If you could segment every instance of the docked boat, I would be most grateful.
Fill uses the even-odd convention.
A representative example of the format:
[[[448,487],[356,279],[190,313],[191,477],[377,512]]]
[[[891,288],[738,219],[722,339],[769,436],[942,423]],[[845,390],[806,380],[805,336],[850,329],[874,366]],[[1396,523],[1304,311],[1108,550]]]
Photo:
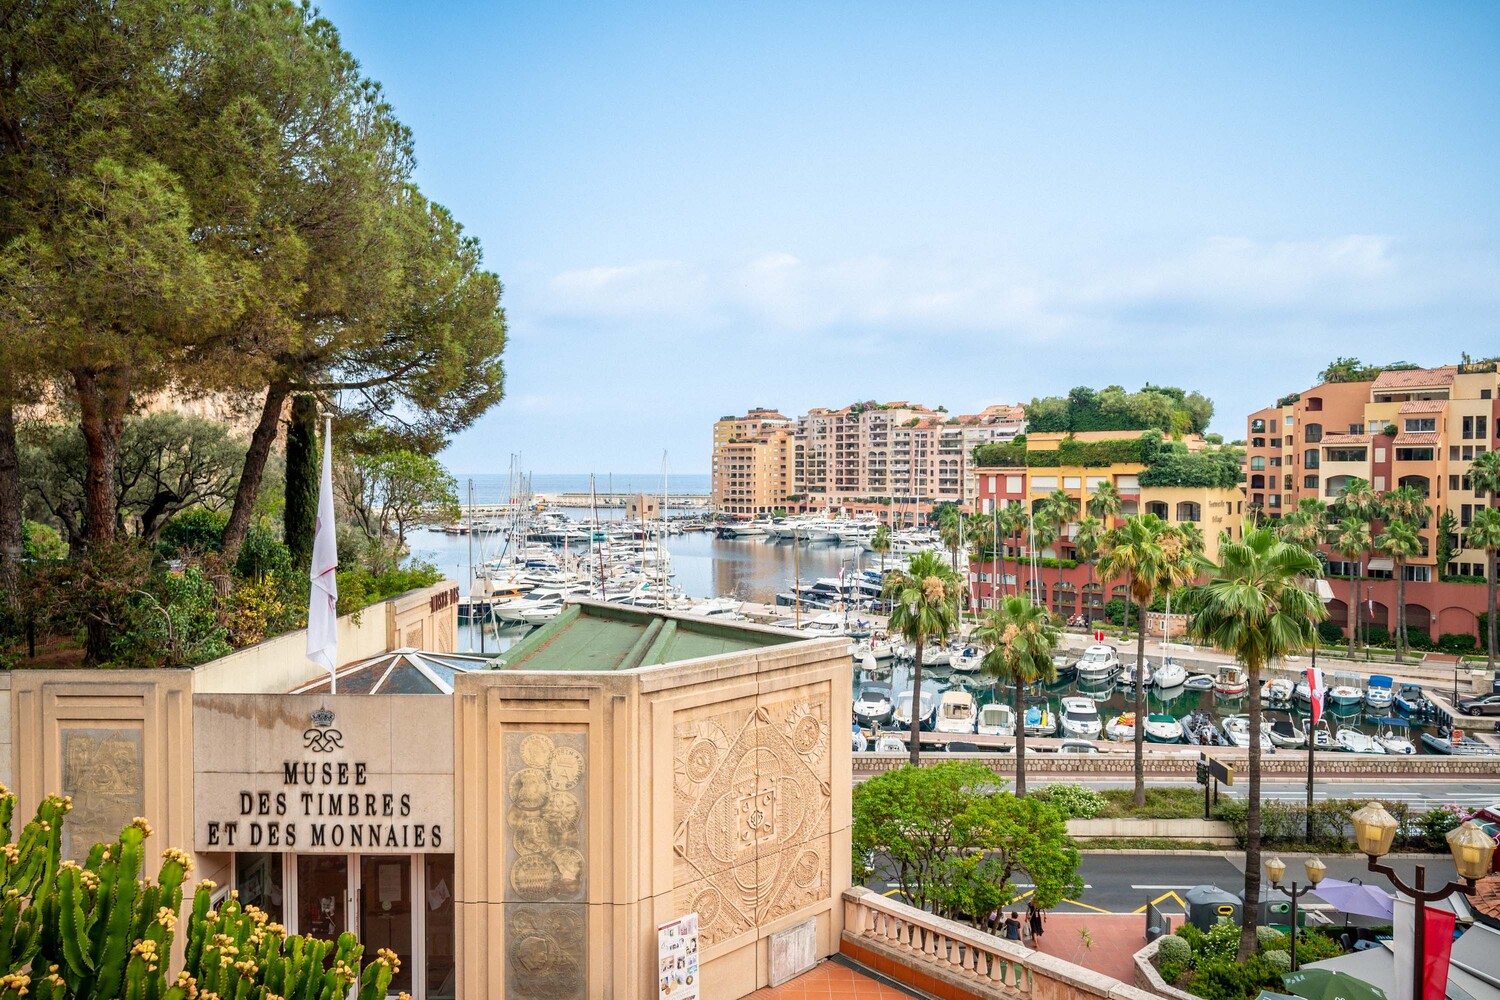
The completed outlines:
[[[910,750],[905,742],[898,737],[891,735],[881,735],[875,739],[874,753],[906,753]]]
[[[1356,706],[1364,702],[1364,693],[1360,688],[1349,685],[1337,685],[1327,690],[1327,698],[1332,705],[1343,706]]]
[[[854,723],[852,730],[852,751],[857,753],[866,751],[869,747],[869,740],[862,731],[858,723]]]
[[[960,688],[952,688],[942,694],[938,704],[935,726],[935,732],[953,734],[971,734],[975,732],[977,717],[977,708],[973,696],[967,691]]]
[[[1155,684],[1159,689],[1168,690],[1182,686],[1187,678],[1187,670],[1173,658],[1167,657],[1155,672],[1154,679]]]
[[[853,702],[853,715],[855,720],[865,726],[890,723],[895,712],[890,684],[880,683],[867,683],[861,686]]]
[[[1262,697],[1267,703],[1280,704],[1288,703],[1293,699],[1294,686],[1293,682],[1284,678],[1274,678],[1264,682],[1261,693]]]
[[[1321,719],[1313,730],[1314,746],[1317,752],[1343,751],[1344,747],[1337,743],[1329,727],[1327,718]]]
[[[1014,712],[1009,704],[993,702],[980,707],[977,722],[977,732],[982,735],[1011,737],[1015,735]]]
[[[1236,747],[1248,748],[1251,746],[1250,729],[1250,717],[1246,715],[1234,715],[1224,719],[1222,723],[1222,731],[1229,742]],[[1269,726],[1262,725],[1260,736],[1260,745],[1262,750],[1269,751],[1274,751],[1274,746],[1269,736]]]
[[[1243,694],[1248,690],[1248,681],[1244,670],[1236,664],[1224,664],[1219,667],[1214,679],[1213,686],[1215,692],[1221,695],[1231,696]]]
[[[1139,672],[1134,662],[1123,665],[1117,680],[1118,685],[1123,689],[1134,690],[1138,681],[1144,687],[1152,686],[1154,679],[1154,673],[1148,660],[1142,660],[1139,665]]]
[[[1375,736],[1376,741],[1381,745],[1388,754],[1405,755],[1415,754],[1416,750],[1414,745],[1408,737],[1399,733],[1393,729],[1384,729]]]
[[[950,664],[953,671],[957,673],[975,673],[979,671],[984,657],[983,653],[977,646],[966,646],[961,649],[953,651],[950,655]]]
[[[1090,739],[1098,738],[1101,732],[1101,722],[1096,702],[1089,697],[1075,696],[1061,699],[1063,736]]]
[[[1283,748],[1295,749],[1305,747],[1307,739],[1305,731],[1298,727],[1295,721],[1289,718],[1270,721],[1268,735],[1273,745]]]
[[[1421,717],[1427,715],[1431,708],[1431,704],[1426,698],[1420,685],[1412,684],[1402,684],[1397,690],[1393,700],[1393,706],[1400,715]]]
[[[1177,719],[1169,714],[1149,714],[1144,725],[1144,737],[1149,741],[1160,744],[1170,744],[1181,743],[1183,736],[1181,726]]]
[[[1293,697],[1295,701],[1305,704],[1309,704],[1311,700],[1310,686],[1306,680],[1294,684]]]
[[[1198,709],[1181,718],[1179,724],[1184,738],[1187,743],[1200,746],[1224,746],[1226,742],[1212,716],[1202,709]]]
[[[1079,681],[1096,681],[1110,679],[1120,672],[1121,667],[1119,658],[1115,648],[1106,644],[1098,643],[1088,647],[1076,663],[1077,677]]]
[[[1080,754],[1084,755],[1099,754],[1100,750],[1092,741],[1074,738],[1062,740],[1057,749],[1058,754]]]
[[[1053,655],[1053,665],[1057,682],[1069,682],[1077,680],[1078,676],[1077,664],[1064,652],[1060,652]]]
[[[1351,728],[1345,727],[1339,729],[1335,736],[1335,741],[1347,752],[1359,754],[1369,754],[1382,755],[1386,753],[1385,748],[1373,737]]]
[[[1131,712],[1119,714],[1109,721],[1104,730],[1106,737],[1111,740],[1121,742],[1133,742],[1135,735],[1135,714]]]
[[[910,730],[912,726],[912,715],[913,693],[910,689],[902,692],[897,696],[893,715],[893,724],[900,728]],[[924,687],[919,700],[917,726],[922,729],[931,729],[936,706],[934,692]]]
[[[1392,707],[1394,699],[1394,691],[1393,680],[1390,676],[1382,675],[1373,675],[1369,678],[1367,688],[1365,692],[1365,703],[1369,708],[1378,712],[1384,712]]]
[[[1188,690],[1204,691],[1214,689],[1215,679],[1212,675],[1205,673],[1190,673],[1182,684]]]
[[[1448,755],[1475,756],[1496,756],[1500,751],[1465,735],[1462,730],[1455,729],[1446,734],[1423,732],[1420,736],[1420,741],[1430,752]]]
[[[1052,712],[1049,703],[1039,701],[1030,703],[1026,707],[1023,724],[1025,735],[1037,737],[1050,737],[1056,735],[1058,728],[1058,723]]]

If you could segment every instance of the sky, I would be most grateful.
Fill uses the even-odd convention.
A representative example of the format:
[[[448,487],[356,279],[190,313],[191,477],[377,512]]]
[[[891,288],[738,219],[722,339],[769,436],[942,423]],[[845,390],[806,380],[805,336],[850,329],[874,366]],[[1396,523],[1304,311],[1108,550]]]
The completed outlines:
[[[482,241],[487,266],[503,278],[508,326],[506,399],[455,440],[441,458],[457,473],[505,472],[512,452],[537,473],[651,471],[708,472],[712,422],[758,405],[795,413],[862,400],[910,400],[963,413],[1087,385],[1170,383],[1204,391],[1218,406],[1211,429],[1242,438],[1246,414],[1310,383],[1333,357],[1438,364],[1500,352],[1500,3],[1173,3],[551,3],[325,0],[321,8],[415,134],[418,184]]]

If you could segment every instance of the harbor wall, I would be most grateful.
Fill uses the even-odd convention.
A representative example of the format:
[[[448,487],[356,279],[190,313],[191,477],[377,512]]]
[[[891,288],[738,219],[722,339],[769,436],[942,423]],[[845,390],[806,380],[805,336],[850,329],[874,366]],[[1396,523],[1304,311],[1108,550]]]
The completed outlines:
[[[1353,754],[1341,752],[1317,753],[1314,769],[1320,779],[1387,776],[1400,780],[1424,777],[1443,778],[1476,777],[1493,778],[1500,763],[1496,756],[1447,756],[1428,754],[1404,756]],[[1080,779],[1117,777],[1128,778],[1134,775],[1134,754],[1067,755],[1027,753],[1026,770],[1028,777],[1042,775]],[[1193,779],[1196,775],[1198,748],[1179,747],[1163,752],[1147,752],[1143,758],[1147,777]],[[853,754],[853,774],[856,782],[901,767],[910,760],[906,753],[863,753]],[[1263,777],[1304,777],[1308,769],[1305,752],[1280,750],[1260,758]],[[997,774],[1008,777],[1015,775],[1014,753],[933,753],[923,761],[967,760],[985,765]],[[1235,748],[1213,748],[1212,756],[1236,767],[1242,774],[1248,767],[1246,751]]]

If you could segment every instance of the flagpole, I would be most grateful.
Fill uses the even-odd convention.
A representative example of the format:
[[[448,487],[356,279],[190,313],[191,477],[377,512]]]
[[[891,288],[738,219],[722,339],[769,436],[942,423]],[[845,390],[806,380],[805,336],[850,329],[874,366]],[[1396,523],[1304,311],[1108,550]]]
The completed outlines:
[[[306,652],[309,659],[328,670],[330,677],[330,694],[336,694],[337,668],[337,578],[338,560],[332,486],[331,433],[332,412],[325,412],[322,465],[320,478],[318,508],[309,571],[310,585]]]

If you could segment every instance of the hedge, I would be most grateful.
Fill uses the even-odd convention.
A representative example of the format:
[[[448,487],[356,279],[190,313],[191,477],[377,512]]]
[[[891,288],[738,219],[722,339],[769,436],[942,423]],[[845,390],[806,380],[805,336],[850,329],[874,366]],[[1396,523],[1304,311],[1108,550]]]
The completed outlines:
[[[1266,847],[1298,845],[1332,849],[1351,849],[1354,844],[1352,814],[1367,804],[1367,800],[1326,799],[1313,802],[1313,840],[1311,846],[1306,843],[1306,806],[1304,802],[1285,800],[1263,800],[1261,808],[1262,845]],[[1419,819],[1405,802],[1379,800],[1398,822],[1397,846],[1430,846]],[[1243,800],[1228,800],[1218,807],[1216,817],[1231,824],[1238,844],[1243,848],[1247,841],[1247,806]]]

